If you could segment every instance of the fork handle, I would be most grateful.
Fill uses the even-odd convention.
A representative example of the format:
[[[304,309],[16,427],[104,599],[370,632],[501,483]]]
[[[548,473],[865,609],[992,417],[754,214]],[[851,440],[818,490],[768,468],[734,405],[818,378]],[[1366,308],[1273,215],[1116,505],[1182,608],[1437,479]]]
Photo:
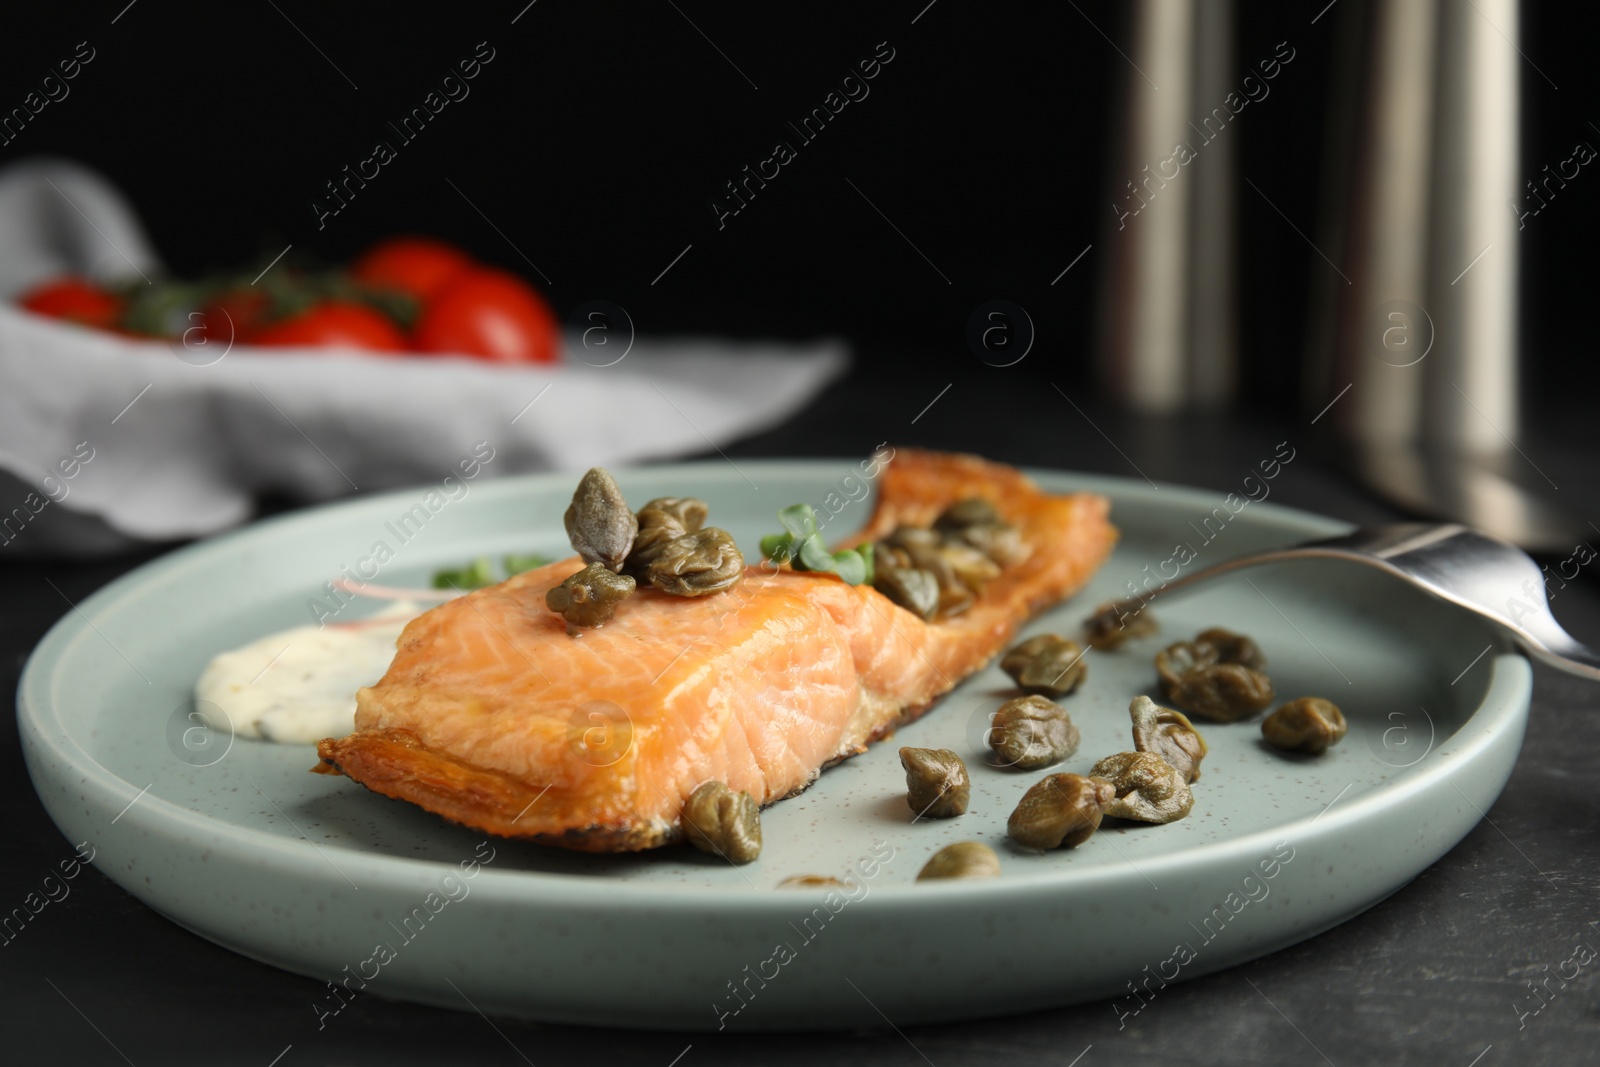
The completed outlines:
[[[1532,616],[1520,623],[1514,623],[1503,616],[1483,610],[1483,606],[1457,598],[1450,598],[1459,606],[1494,624],[1532,658],[1562,672],[1600,682],[1600,654],[1577,641],[1549,615]],[[1219,562],[1186,575],[1181,575],[1153,589],[1146,588],[1146,596],[1136,596],[1116,601],[1112,606],[1120,617],[1137,612],[1159,597],[1191,587],[1221,574],[1253,567],[1264,563],[1313,558],[1330,558],[1378,566],[1404,579],[1410,577],[1383,560],[1363,557],[1342,548],[1343,538],[1332,538],[1325,542],[1314,542]]]
[[[1520,646],[1536,660],[1562,672],[1600,682],[1600,654],[1579,642],[1552,620],[1540,633],[1534,634],[1525,629],[1511,631]]]

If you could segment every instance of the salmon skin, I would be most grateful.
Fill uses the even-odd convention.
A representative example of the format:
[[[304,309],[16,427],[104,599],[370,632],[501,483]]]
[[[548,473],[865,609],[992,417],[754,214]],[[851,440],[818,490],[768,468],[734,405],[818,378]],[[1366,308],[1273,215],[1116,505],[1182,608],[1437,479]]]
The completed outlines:
[[[936,699],[993,658],[1032,614],[1078,590],[1110,554],[1117,536],[1105,497],[1086,493],[1047,495],[1017,470],[971,456],[900,450],[884,470],[871,521],[851,542],[882,538],[899,525],[927,526],[951,502],[985,498],[1019,531],[1029,554],[988,583],[967,612],[929,624],[867,585],[849,586],[833,575],[750,565],[740,583],[723,593],[687,599],[644,588],[624,601],[609,624],[569,637],[562,617],[546,608],[545,593],[583,566],[575,556],[439,605],[407,624],[384,678],[359,692],[354,734],[319,742],[320,772],[346,775],[370,789],[488,833],[592,852],[639,851],[683,839],[680,817],[685,800],[700,783],[717,779],[766,805],[800,792],[825,769],[924,713]]]

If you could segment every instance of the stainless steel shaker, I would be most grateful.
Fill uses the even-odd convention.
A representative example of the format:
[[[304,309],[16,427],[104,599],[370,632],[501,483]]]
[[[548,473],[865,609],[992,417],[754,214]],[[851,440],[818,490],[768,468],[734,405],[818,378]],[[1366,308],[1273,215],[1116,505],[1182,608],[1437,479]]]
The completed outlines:
[[[1518,300],[1519,98],[1518,7],[1516,0],[1347,0],[1342,4],[1323,223],[1315,235],[1314,289],[1302,409],[1332,440],[1334,453],[1374,489],[1411,510],[1455,518],[1531,548],[1571,548],[1577,525],[1523,487],[1544,477],[1519,451]]]
[[[1233,62],[1233,0],[1138,0],[1129,6],[1131,29],[1118,141],[1113,154],[1109,218],[1099,242],[1105,251],[1097,359],[1101,387],[1124,405],[1144,412],[1167,412],[1187,407],[1220,405],[1233,398],[1237,376],[1236,247],[1236,114],[1226,103],[1240,100]]]

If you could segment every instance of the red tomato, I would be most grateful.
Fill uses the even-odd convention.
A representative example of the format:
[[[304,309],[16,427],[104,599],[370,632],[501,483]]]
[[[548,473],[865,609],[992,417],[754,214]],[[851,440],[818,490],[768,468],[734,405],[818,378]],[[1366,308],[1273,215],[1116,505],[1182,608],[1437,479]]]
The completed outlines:
[[[367,305],[342,301],[324,301],[305,312],[258,331],[248,338],[251,344],[278,346],[337,346],[386,351],[401,351],[407,348],[405,336],[387,317]]]
[[[102,329],[115,329],[125,307],[123,299],[88,281],[73,277],[67,277],[40,285],[22,296],[18,302],[22,307],[39,314]]]
[[[235,340],[254,342],[254,336],[260,329],[270,309],[270,301],[265,292],[244,287],[223,293],[196,314],[190,314],[191,331],[195,326],[200,327],[207,341],[225,345]]]
[[[414,330],[414,347],[425,352],[461,354],[493,361],[520,363],[554,363],[560,359],[560,329],[554,313],[539,293],[516,275],[496,270],[477,269],[458,277],[427,302]]]
[[[351,266],[349,273],[353,278],[374,286],[393,289],[408,293],[422,300],[427,300],[453,279],[473,267],[474,263],[464,252],[444,242],[422,237],[401,237],[383,241],[369,249]]]

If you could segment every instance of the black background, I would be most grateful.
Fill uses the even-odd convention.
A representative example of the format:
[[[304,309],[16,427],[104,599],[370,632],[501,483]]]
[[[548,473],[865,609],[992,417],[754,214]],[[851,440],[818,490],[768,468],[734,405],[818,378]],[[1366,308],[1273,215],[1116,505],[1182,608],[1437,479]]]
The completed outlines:
[[[917,373],[980,387],[1000,372],[976,362],[963,341],[967,316],[996,296],[1027,307],[1040,333],[1033,356],[1010,372],[1044,379],[1089,374],[1100,247],[1054,287],[1049,283],[1088,244],[1101,242],[1112,199],[1107,155],[1120,85],[1130,76],[1124,11],[1113,3],[979,5],[961,0],[756,5],[523,1],[494,4],[135,3],[113,1],[8,14],[0,45],[0,104],[9,109],[83,39],[97,50],[63,101],[49,105],[0,155],[0,163],[42,152],[74,157],[108,174],[137,204],[169,265],[181,275],[267,260],[284,246],[337,263],[393,232],[434,233],[539,282],[528,259],[551,279],[547,294],[563,316],[592,297],[621,303],[642,332],[854,339],[866,378],[895,381]],[[1342,0],[1312,25],[1327,0],[1288,4],[1247,0],[1239,5],[1235,63],[1241,76],[1286,40],[1297,56],[1226,132],[1239,138],[1242,172],[1306,234],[1316,234],[1330,66],[1341,19],[1355,17],[1360,0]],[[1600,379],[1585,350],[1599,181],[1582,172],[1524,231],[1526,366],[1534,407],[1584,398]],[[1309,289],[1329,268],[1271,207],[1241,182],[1241,319],[1246,403],[1292,404]],[[1567,157],[1580,138],[1600,147],[1591,38],[1569,5],[1529,5],[1522,30],[1526,178]],[[854,103],[720,231],[708,202],[779,138],[882,40],[896,51],[861,102]],[[451,104],[320,231],[310,205],[325,183],[370,154],[373,143],[481,41],[496,51],[463,101]],[[929,260],[925,261],[861,196],[867,196]],[[689,244],[694,246],[654,287],[650,282]]]

